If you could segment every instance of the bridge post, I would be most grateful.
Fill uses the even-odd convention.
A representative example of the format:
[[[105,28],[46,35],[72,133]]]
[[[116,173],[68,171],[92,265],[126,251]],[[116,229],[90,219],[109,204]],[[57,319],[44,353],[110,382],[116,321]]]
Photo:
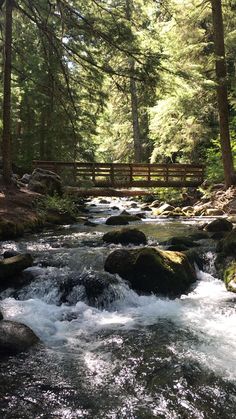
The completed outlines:
[[[95,173],[95,163],[93,163],[92,166],[92,180],[95,185],[96,178]]]
[[[76,184],[77,174],[77,167],[76,162],[74,162],[73,175],[74,180],[74,184]]]
[[[112,186],[114,185],[114,167],[112,163],[110,165],[110,178]]]
[[[166,165],[166,180],[167,184],[169,180],[169,167],[167,163]]]
[[[130,171],[130,183],[134,182],[133,181],[133,165],[131,164],[129,165]]]

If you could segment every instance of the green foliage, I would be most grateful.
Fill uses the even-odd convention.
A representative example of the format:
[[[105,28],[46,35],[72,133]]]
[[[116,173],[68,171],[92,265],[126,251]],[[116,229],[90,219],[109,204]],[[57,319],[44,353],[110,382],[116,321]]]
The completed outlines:
[[[184,189],[178,188],[157,188],[159,189],[155,189],[155,194],[161,202],[168,202],[166,203],[174,202],[176,203],[181,202],[182,198],[182,193],[186,190],[183,188]]]
[[[43,216],[49,211],[54,211],[58,212],[62,214],[66,213],[72,216],[76,216],[77,212],[78,212],[74,201],[71,197],[65,196],[61,197],[57,195],[51,196],[48,195],[36,201],[36,208],[39,213]]]
[[[222,161],[219,140],[214,140],[211,142],[211,146],[207,149],[206,158],[206,178],[213,182],[221,182],[224,178],[223,166]]]
[[[164,2],[149,0],[112,0],[108,2],[90,0],[52,1],[40,0],[36,2],[22,1],[17,2],[18,8],[14,8],[12,86],[12,137],[14,163],[29,169],[33,159],[80,161],[132,162],[134,158],[134,148],[130,81],[135,80],[137,99],[137,106],[143,161],[162,162],[206,162],[207,175],[211,181],[220,181],[223,177],[219,143],[216,139],[219,131],[215,87],[215,69],[213,47],[211,10],[200,0],[169,0]],[[236,85],[235,68],[236,46],[236,18],[234,2],[224,2],[225,36],[229,89],[231,135],[234,151],[236,134]],[[4,19],[1,13],[0,24],[4,31]],[[0,98],[2,98],[2,86],[0,86]],[[0,119],[0,134],[2,130],[2,123]],[[129,7],[130,17],[126,14]],[[2,73],[3,59],[0,65]],[[0,36],[3,43],[2,30]]]
[[[219,137],[218,139],[212,140],[209,147],[207,148],[206,153],[206,177],[213,183],[222,182],[224,179],[224,175],[222,159],[221,152],[220,142]],[[232,150],[234,161],[234,165],[236,165],[236,134],[235,132],[231,132],[231,142]]]

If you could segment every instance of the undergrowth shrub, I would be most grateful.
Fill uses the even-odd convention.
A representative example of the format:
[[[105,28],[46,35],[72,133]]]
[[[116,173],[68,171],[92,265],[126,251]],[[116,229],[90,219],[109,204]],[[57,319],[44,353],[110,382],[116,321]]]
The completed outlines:
[[[76,204],[71,197],[66,196],[60,197],[59,195],[55,195],[51,196],[47,195],[46,196],[42,198],[36,202],[36,207],[37,211],[41,213],[42,215],[47,213],[49,210],[54,211],[52,210],[62,213],[67,213],[73,216],[75,216],[77,212],[77,209]]]

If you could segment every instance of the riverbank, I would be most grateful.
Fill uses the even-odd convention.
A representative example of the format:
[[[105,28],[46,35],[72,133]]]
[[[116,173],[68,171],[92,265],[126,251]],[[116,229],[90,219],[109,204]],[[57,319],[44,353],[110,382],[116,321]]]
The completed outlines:
[[[152,211],[153,216],[162,216],[167,218],[171,218],[199,216],[199,220],[203,221],[205,216],[211,216],[215,217],[222,216],[228,218],[234,223],[236,219],[236,186],[225,190],[223,185],[213,185],[212,187],[202,191],[202,197],[198,200],[190,195],[184,194],[182,199],[176,204],[171,200],[165,203],[158,199],[158,190],[154,196],[149,191],[133,190],[120,190],[95,188],[91,189],[65,188],[64,197],[57,200],[68,199],[68,201],[75,202],[75,215],[71,215],[68,211],[62,210],[55,208],[46,208],[42,214],[42,209],[38,203],[46,199],[44,195],[30,190],[26,187],[17,188],[13,188],[8,191],[3,189],[0,193],[0,240],[5,240],[22,236],[26,232],[32,232],[54,224],[58,225],[63,224],[69,224],[75,221],[85,222],[87,219],[84,201],[86,197],[93,196],[99,198],[99,196],[108,197],[136,197],[146,195],[142,200],[148,203],[143,203],[139,200],[136,205],[140,207],[140,211]],[[70,207],[70,203],[66,206]]]
[[[39,215],[34,205],[35,201],[40,198],[40,195],[25,188],[18,189],[16,188],[12,188],[8,191],[0,191],[0,239],[4,240],[5,239],[18,237],[22,235],[26,230],[32,231],[41,224],[41,220]]]

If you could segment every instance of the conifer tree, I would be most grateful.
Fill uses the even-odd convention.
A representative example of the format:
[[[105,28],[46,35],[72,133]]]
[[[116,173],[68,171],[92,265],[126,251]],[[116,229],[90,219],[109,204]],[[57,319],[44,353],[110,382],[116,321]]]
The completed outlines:
[[[232,186],[233,180],[233,162],[230,139],[228,102],[227,83],[227,74],[225,54],[224,35],[224,30],[221,0],[211,0],[214,35],[215,54],[216,66],[217,97],[218,105],[219,119],[220,135],[221,147],[224,170],[224,174],[226,187]]]

